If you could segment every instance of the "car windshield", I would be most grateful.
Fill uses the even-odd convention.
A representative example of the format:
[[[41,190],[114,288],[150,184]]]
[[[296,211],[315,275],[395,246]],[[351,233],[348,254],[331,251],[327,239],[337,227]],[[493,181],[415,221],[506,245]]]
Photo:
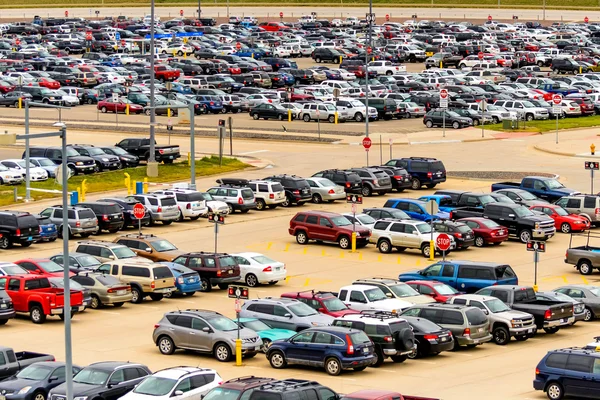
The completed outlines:
[[[338,217],[331,217],[330,219],[331,221],[334,225],[339,227],[352,225],[352,224],[346,217],[340,216]]]
[[[87,256],[83,256],[77,257],[77,262],[83,267],[92,267],[102,264],[99,260],[92,256],[86,255]]]
[[[366,106],[363,103],[357,100],[354,100],[350,102],[351,106],[355,108],[363,108]],[[350,87],[350,85],[347,86]]]
[[[361,215],[356,217],[363,225],[371,225],[375,223],[376,221],[375,219],[368,215]]]
[[[91,368],[85,368],[78,373],[73,379],[73,382],[91,385],[104,385],[109,377],[109,371],[107,371]]]
[[[513,269],[508,265],[503,265],[498,267],[497,266],[494,270],[494,274],[495,273],[497,279],[504,279],[517,277]]]
[[[54,367],[40,365],[36,363],[27,367],[21,371],[16,375],[16,378],[30,380],[34,380],[39,381],[47,378],[52,371]]]
[[[88,148],[87,150],[90,156],[99,155],[104,155],[105,153],[102,149],[98,148]]]
[[[456,294],[459,292],[450,286],[443,284],[438,284],[433,286],[433,287],[439,294],[444,295],[449,295]]]
[[[164,396],[168,394],[178,382],[177,380],[153,376],[149,376],[144,379],[132,392],[144,395],[157,396]]]
[[[600,297],[600,287],[588,287],[588,290],[593,294],[596,296]]]
[[[122,247],[116,247],[112,249],[117,259],[125,259],[134,257],[138,256],[129,248],[124,246]]]
[[[495,222],[495,221],[484,219],[486,220],[479,221],[488,228],[496,228],[500,226],[500,225]]]
[[[480,201],[482,205],[487,205],[485,204],[496,202],[496,200],[491,196],[489,195],[479,196],[479,201]]]
[[[385,300],[387,299],[387,297],[381,289],[377,288],[372,288],[374,289],[369,289],[364,291],[364,293],[370,302]]]
[[[554,210],[557,214],[561,216],[566,216],[570,214],[564,209],[565,208],[560,207],[555,207]]]
[[[430,225],[426,224],[419,224],[415,226],[417,228],[419,232],[425,234],[425,233],[429,233],[431,232],[431,228]]]
[[[19,160],[21,161],[16,161],[16,164],[22,168],[26,168],[26,164],[25,160]],[[30,168],[33,167],[35,167],[35,165],[30,162]]]
[[[533,216],[535,215],[532,211],[527,208],[523,206],[521,206],[514,209],[515,214],[519,217],[524,217]]]
[[[537,197],[534,195],[528,192],[522,191],[524,192],[519,192],[519,195],[522,199],[527,200],[537,200]]]
[[[564,188],[564,185],[563,185],[558,181],[554,179],[544,180],[545,185],[549,188],[547,189],[555,189]]]
[[[263,322],[259,320],[253,320],[245,322],[242,323],[244,327],[248,328],[256,332],[264,331],[266,330],[270,330],[271,328]]]
[[[37,162],[38,162],[40,166],[54,166],[56,165],[52,160],[48,159],[38,159]]]
[[[68,157],[77,157],[81,155],[75,150],[75,149],[68,147],[66,152]]]
[[[348,310],[348,308],[342,301],[335,297],[334,297],[322,300],[323,303],[326,309],[331,312],[335,312],[339,311]]]
[[[402,220],[407,220],[411,218],[403,211],[399,210],[394,210],[389,212],[392,214],[392,218]]]
[[[1,268],[1,272],[5,274],[6,275],[11,275],[28,274],[29,272],[20,266],[15,265],[13,266],[5,266]]]
[[[151,242],[152,247],[158,252],[163,252],[168,251],[177,250],[177,246],[176,248],[172,243],[166,240],[162,239],[155,241]]]
[[[314,309],[303,303],[296,303],[298,304],[293,304],[288,306],[288,309],[294,314],[299,317],[305,317],[319,314],[314,310]]]
[[[209,318],[208,321],[215,329],[215,330],[226,331],[230,331],[237,330],[238,327],[236,323],[230,319],[222,316],[214,316],[216,317]]]
[[[239,397],[241,392],[238,390],[231,389],[219,387],[213,389],[208,393],[204,396],[203,400],[237,400]]]
[[[251,257],[253,260],[260,264],[267,265],[265,264],[276,263],[276,261],[269,258],[269,257],[262,255],[259,256]]]
[[[498,299],[494,299],[490,300],[484,301],[484,303],[491,312],[492,313],[497,313],[509,311],[511,310],[505,303]]]
[[[115,154],[118,155],[127,155],[128,153],[128,152],[118,147],[113,147],[109,149]]]
[[[65,269],[58,264],[53,261],[41,261],[43,262],[38,262],[38,264],[41,268],[47,272],[53,273],[56,272],[61,272]]]

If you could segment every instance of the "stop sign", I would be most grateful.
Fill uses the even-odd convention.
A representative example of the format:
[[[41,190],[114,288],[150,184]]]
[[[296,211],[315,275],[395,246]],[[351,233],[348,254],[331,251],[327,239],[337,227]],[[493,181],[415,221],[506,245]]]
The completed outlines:
[[[440,92],[440,98],[445,99],[448,97],[448,91],[445,89],[441,89]]]
[[[142,219],[145,215],[145,208],[142,204],[138,203],[134,205],[133,209],[133,213],[134,217],[138,219]]]
[[[587,23],[589,22],[589,18],[587,16],[584,18],[584,22]]]
[[[372,53],[372,48],[371,47],[367,47],[367,53],[370,54]]]
[[[92,32],[91,31],[87,31],[89,32],[86,32],[86,40],[92,40],[93,38]]]
[[[239,50],[241,49],[241,43],[237,42],[236,45],[236,49]]]
[[[179,14],[180,12],[180,16],[183,16],[184,14],[183,8],[182,10],[181,8]]]
[[[436,245],[438,249],[442,251],[446,251],[450,249],[451,241],[450,237],[446,234],[442,233],[440,233],[437,238],[436,241]]]
[[[554,104],[558,105],[560,104],[562,99],[561,95],[557,94],[554,94],[552,98]]]
[[[390,19],[390,18],[389,14],[386,14],[385,17],[386,21],[389,21]]]
[[[478,57],[480,60],[484,58],[484,54],[483,52],[479,52],[478,55]]]
[[[280,18],[283,18],[284,15],[283,12],[280,12],[279,14]]]
[[[69,15],[68,9],[67,11],[66,9],[64,13],[65,17],[68,17]]]
[[[365,137],[362,141],[362,144],[364,148],[368,150],[371,147],[372,143],[371,139],[369,137]]]
[[[488,15],[488,21],[492,21],[492,16],[490,15]]]

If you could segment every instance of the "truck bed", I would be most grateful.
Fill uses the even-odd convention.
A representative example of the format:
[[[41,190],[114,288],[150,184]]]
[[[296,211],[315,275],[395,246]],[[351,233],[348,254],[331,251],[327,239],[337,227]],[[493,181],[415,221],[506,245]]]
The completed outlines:
[[[54,356],[46,354],[26,351],[23,351],[19,352],[15,352],[15,356],[18,362],[26,361],[35,360],[35,362],[42,361],[52,361],[54,360]]]
[[[484,209],[479,207],[460,207],[451,211],[449,218],[453,220],[464,218],[475,217],[484,217]]]
[[[491,185],[491,191],[495,191],[503,189],[510,189],[519,188],[521,187],[521,183],[513,182],[499,182]]]

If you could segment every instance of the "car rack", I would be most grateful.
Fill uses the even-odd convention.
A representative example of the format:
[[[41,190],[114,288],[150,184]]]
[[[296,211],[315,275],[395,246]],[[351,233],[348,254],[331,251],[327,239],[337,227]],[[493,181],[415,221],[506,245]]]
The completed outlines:
[[[217,183],[222,186],[235,187],[246,187],[250,181],[246,179],[224,178],[221,178],[216,180],[216,184]]]
[[[399,314],[388,311],[368,310],[364,310],[360,312],[361,316],[361,318],[369,317],[373,317],[377,318],[381,320],[385,319],[398,318]]]
[[[286,379],[284,380],[276,381],[271,383],[267,383],[260,386],[257,390],[270,390],[270,389],[283,391],[294,390],[304,386],[321,385],[317,382],[313,381],[294,379]]]

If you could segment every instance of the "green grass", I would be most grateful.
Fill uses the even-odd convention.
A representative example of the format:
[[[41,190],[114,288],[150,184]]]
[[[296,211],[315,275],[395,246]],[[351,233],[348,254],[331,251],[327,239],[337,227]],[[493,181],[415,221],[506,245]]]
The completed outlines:
[[[68,189],[75,192],[85,178],[88,194],[122,189],[126,189],[124,184],[125,172],[129,174],[132,181],[142,181],[146,176],[146,165],[135,168],[131,168],[91,175],[77,175],[69,179]],[[220,167],[218,157],[213,156],[203,158],[196,162],[196,177],[215,175],[244,169],[250,166],[234,158],[224,158]],[[190,180],[190,169],[186,162],[172,164],[159,165],[159,176],[155,178],[148,178],[148,181],[162,183]],[[14,204],[14,188],[3,186],[0,190],[0,206],[4,206]],[[62,190],[61,186],[57,184],[53,178],[43,182],[32,182],[31,187],[43,189]],[[36,200],[46,199],[56,197],[58,202],[59,194],[32,191],[31,196]],[[25,197],[25,184],[17,185],[17,192],[20,197]]]
[[[600,116],[593,115],[593,116],[573,118],[559,119],[558,126],[559,130],[564,130],[580,128],[586,128],[600,126]],[[556,130],[556,119],[550,119],[548,120],[527,122],[523,128],[523,121],[519,122],[519,129],[514,129],[517,131],[524,132],[535,132],[539,133],[552,132]],[[492,125],[486,125],[486,129],[498,131],[510,132],[514,130],[509,129],[507,130],[503,129],[502,124],[496,124]]]

